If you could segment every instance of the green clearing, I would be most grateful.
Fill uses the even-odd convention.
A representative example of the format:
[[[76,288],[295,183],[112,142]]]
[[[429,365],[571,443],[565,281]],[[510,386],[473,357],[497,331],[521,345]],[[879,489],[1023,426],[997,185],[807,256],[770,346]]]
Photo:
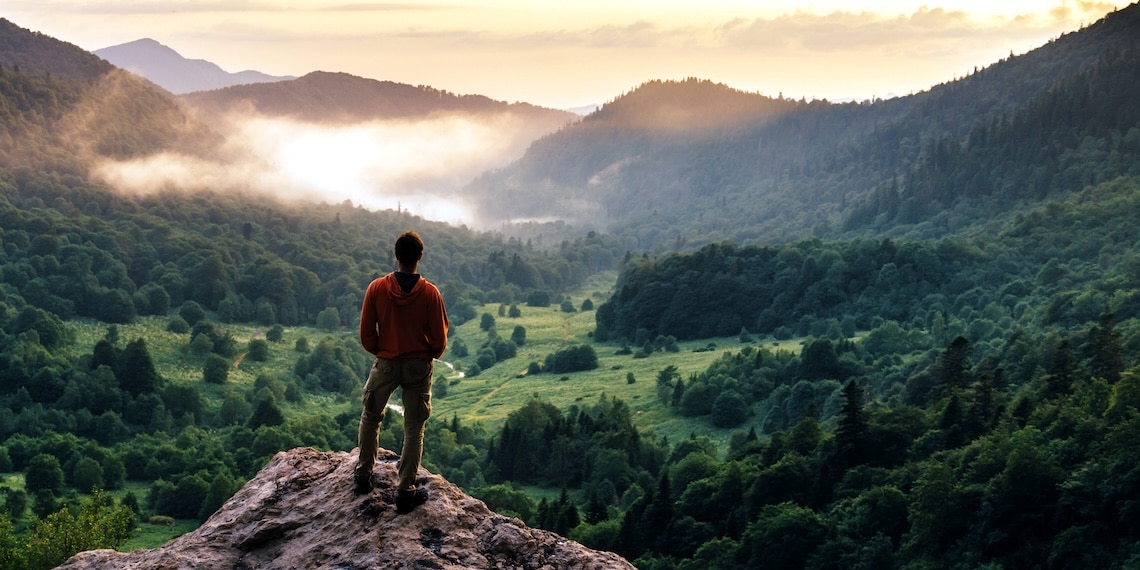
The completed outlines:
[[[584,288],[569,295],[576,312],[563,312],[558,301],[547,307],[530,307],[520,302],[521,317],[499,316],[499,303],[477,307],[477,315],[488,313],[494,316],[496,333],[502,338],[510,338],[515,325],[526,328],[526,341],[515,357],[499,362],[472,378],[450,369],[448,363],[461,370],[471,364],[489,334],[480,329],[479,317],[454,328],[453,336],[466,342],[471,354],[461,359],[452,359],[449,351],[444,357],[447,362],[437,364],[437,376],[444,375],[449,383],[446,395],[433,401],[435,421],[448,421],[454,416],[466,423],[481,422],[494,434],[510,414],[535,396],[564,410],[572,406],[592,405],[602,397],[617,397],[630,405],[634,423],[640,430],[675,441],[693,434],[711,437],[723,446],[732,430],[714,428],[705,419],[676,416],[657,399],[656,375],[669,365],[675,366],[683,379],[703,371],[726,351],[739,351],[743,346],[735,336],[677,343],[679,352],[655,352],[644,358],[618,354],[621,344],[592,342],[595,312],[579,310],[587,297],[598,307],[605,300],[616,279],[615,272],[595,276]],[[117,325],[120,343],[143,337],[160,374],[171,383],[192,383],[200,388],[207,414],[218,410],[227,391],[238,389],[251,394],[256,378],[265,371],[284,378],[291,374],[299,353],[293,349],[298,338],[305,337],[311,347],[324,338],[334,337],[338,342],[352,342],[355,330],[326,331],[309,327],[285,327],[282,341],[269,343],[269,360],[256,362],[243,358],[249,340],[264,337],[267,327],[245,324],[223,324],[223,330],[233,336],[239,351],[225,385],[210,384],[202,381],[202,359],[187,350],[191,335],[167,332],[165,317],[141,317],[133,324]],[[598,369],[561,374],[544,373],[526,375],[529,362],[542,363],[546,356],[570,344],[592,344],[598,356]],[[330,416],[358,410],[356,396],[307,393],[301,404],[279,403],[288,417]],[[91,353],[93,345],[107,333],[108,324],[80,320],[70,322],[77,332],[76,342],[68,349],[72,358]],[[762,345],[769,350],[800,351],[801,339],[773,343],[769,338]],[[758,431],[763,414],[759,414],[735,430],[746,430],[754,424]],[[633,373],[635,383],[627,383],[628,373]]]
[[[675,415],[658,400],[656,382],[658,373],[669,365],[675,366],[683,379],[703,371],[726,351],[739,351],[743,346],[735,336],[677,343],[680,352],[656,352],[644,358],[616,354],[622,347],[617,343],[594,343],[591,337],[595,324],[593,311],[562,312],[557,302],[548,307],[530,307],[520,304],[521,317],[498,316],[499,304],[488,304],[478,309],[477,314],[490,313],[495,319],[496,333],[503,338],[509,338],[516,324],[526,328],[526,342],[515,357],[500,362],[469,379],[451,371],[448,375],[450,384],[446,397],[433,400],[435,418],[450,419],[453,415],[465,422],[481,422],[493,432],[499,428],[510,413],[524,405],[531,397],[537,397],[561,409],[594,404],[602,395],[619,398],[630,406],[635,427],[674,442],[691,434],[710,436],[724,446],[731,432],[755,425],[758,433],[762,417],[758,415],[750,422],[731,430],[717,429],[701,418],[686,418]],[[599,367],[594,370],[561,374],[542,373],[535,375],[526,375],[529,362],[542,363],[546,356],[569,344],[592,344],[598,356]],[[475,360],[475,354],[487,338],[478,317],[458,327],[455,333],[471,349],[468,356],[452,363],[461,368]],[[615,275],[607,274],[592,281],[586,288],[569,296],[574,307],[579,308],[588,296],[598,307],[613,286]],[[763,345],[770,350],[800,350],[801,340]],[[634,374],[634,384],[627,383],[628,373]],[[706,347],[715,344],[715,350],[695,351]]]
[[[173,384],[196,384],[202,395],[206,414],[217,412],[227,391],[236,389],[252,393],[256,378],[263,373],[275,374],[283,380],[291,373],[300,354],[294,349],[297,339],[305,337],[311,348],[323,338],[348,336],[348,331],[331,332],[309,327],[285,327],[281,342],[269,342],[269,358],[262,362],[245,359],[245,352],[251,339],[264,338],[268,327],[245,324],[221,324],[223,330],[234,337],[238,351],[225,384],[214,384],[203,381],[202,367],[206,359],[194,355],[187,349],[190,342],[190,334],[176,334],[166,330],[168,317],[139,317],[134,323],[117,325],[120,346],[137,338],[143,338],[157,370],[162,377]],[[339,395],[321,394],[307,394],[302,406],[290,406],[281,402],[283,411],[291,417],[312,415],[314,411],[338,413],[352,400]],[[94,321],[79,320],[70,322],[77,332],[76,342],[68,349],[72,358],[91,353],[94,344],[105,336],[110,325]]]
[[[118,548],[119,551],[126,552],[142,549],[156,548],[172,539],[197,529],[201,525],[195,520],[184,520],[180,519],[174,521],[174,525],[157,524],[146,521],[142,521],[137,525],[135,534]]]

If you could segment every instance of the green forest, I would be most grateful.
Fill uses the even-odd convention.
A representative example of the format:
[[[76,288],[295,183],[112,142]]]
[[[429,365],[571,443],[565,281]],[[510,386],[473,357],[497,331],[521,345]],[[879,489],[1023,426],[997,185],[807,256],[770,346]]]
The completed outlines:
[[[174,98],[97,62],[85,51],[0,21],[0,568],[52,568],[80,549],[152,547],[206,519],[277,452],[299,446],[348,451],[355,446],[360,388],[371,362],[354,337],[364,287],[395,266],[390,242],[409,227],[426,236],[422,273],[441,287],[453,327],[449,348],[437,370],[433,395],[441,407],[490,386],[519,390],[497,415],[458,407],[430,418],[423,464],[504,514],[625,557],[641,569],[850,568],[1132,568],[1140,565],[1138,439],[1140,432],[1140,207],[1138,68],[1135,6],[1036,51],[916,96],[857,104],[758,99],[702,81],[651,82],[575,126],[536,142],[531,153],[572,157],[513,166],[548,169],[546,180],[585,179],[632,147],[653,158],[619,175],[612,208],[637,212],[605,229],[535,223],[484,232],[351,204],[291,204],[234,189],[127,196],[94,182],[87,173],[94,162],[171,150],[204,156],[218,147],[218,135],[186,116]],[[530,185],[525,176],[507,171],[487,175],[475,185],[505,184],[502,203],[575,201],[574,185]],[[663,138],[637,130],[657,124],[661,97],[692,111]],[[660,205],[712,198],[681,223]],[[402,429],[389,413],[381,430],[381,447],[399,449]],[[775,216],[736,199],[780,205],[804,215]],[[671,163],[688,164],[687,176],[656,187]],[[1012,84],[1004,98],[976,98]],[[732,123],[731,137],[709,135]]]

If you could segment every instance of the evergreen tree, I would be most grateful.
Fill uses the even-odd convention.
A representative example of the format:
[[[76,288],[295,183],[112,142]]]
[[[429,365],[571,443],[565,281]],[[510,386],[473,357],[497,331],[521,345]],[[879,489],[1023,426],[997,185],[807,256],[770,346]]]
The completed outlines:
[[[161,383],[161,378],[156,369],[144,339],[140,337],[127,344],[118,361],[117,378],[121,388],[133,396],[156,392]]]
[[[646,547],[656,551],[665,551],[669,540],[669,530],[674,514],[670,480],[668,470],[663,470],[658,482],[657,488],[646,508],[641,521],[641,533]]]
[[[656,383],[658,395],[662,402],[668,402],[670,397],[671,391],[674,390],[674,381],[680,379],[680,373],[675,365],[669,365],[659,371],[656,378]]]
[[[260,399],[245,425],[251,429],[256,429],[262,426],[277,426],[285,423],[285,419],[283,414],[273,397],[266,397]]]
[[[855,380],[851,380],[843,387],[843,401],[840,418],[836,430],[837,449],[843,466],[849,467],[861,464],[864,459],[868,428],[867,414],[864,408],[864,393]]]
[[[986,365],[979,375],[974,388],[973,399],[969,414],[970,418],[971,436],[976,437],[986,433],[990,428],[994,418],[996,410],[995,394],[997,386],[1001,384],[1002,369]],[[992,364],[991,359],[987,358],[985,364]]]
[[[557,533],[563,536],[568,536],[571,530],[580,524],[580,516],[577,507],[569,497],[568,489],[564,485],[559,498],[551,510],[553,521],[552,530]]]
[[[1071,394],[1073,384],[1076,378],[1077,370],[1077,365],[1073,355],[1070,341],[1066,339],[1059,343],[1053,354],[1048,374],[1045,378],[1046,386],[1045,397],[1049,398]]]
[[[516,346],[521,347],[525,345],[526,341],[526,328],[520,325],[514,327],[510,339]]]
[[[113,371],[117,369],[118,351],[113,344],[106,339],[101,339],[94,345],[90,367],[93,370],[102,365],[106,365]]]
[[[588,494],[585,512],[585,519],[587,523],[596,524],[605,520],[608,518],[608,507],[606,503],[600,496],[595,487],[591,487]]]
[[[938,387],[946,395],[954,394],[960,392],[965,385],[968,372],[970,366],[969,359],[972,348],[968,340],[961,336],[957,336],[941,354],[938,361]]]
[[[628,560],[634,560],[643,554],[646,550],[647,546],[642,527],[642,520],[648,505],[653,501],[652,491],[646,491],[644,496],[634,501],[626,511],[623,516],[619,532],[619,538],[618,543],[615,547],[615,551]]]
[[[955,448],[960,447],[964,442],[964,428],[965,412],[960,398],[956,392],[950,396],[947,402],[940,417],[938,425],[939,429],[943,431],[943,441],[946,448]]]
[[[1110,313],[1101,316],[1098,325],[1093,327],[1089,334],[1089,351],[1091,355],[1090,367],[1093,374],[1111,383],[1117,383],[1124,369],[1122,336],[1120,332],[1115,330],[1115,322],[1114,315]]]

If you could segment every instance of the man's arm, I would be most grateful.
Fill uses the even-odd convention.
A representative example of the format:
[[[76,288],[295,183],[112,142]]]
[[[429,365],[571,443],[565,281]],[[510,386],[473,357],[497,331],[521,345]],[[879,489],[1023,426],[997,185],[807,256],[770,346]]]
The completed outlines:
[[[372,355],[376,355],[379,350],[379,335],[377,329],[376,314],[374,303],[373,287],[375,283],[374,281],[366,290],[362,303],[359,328],[359,339],[362,347]]]
[[[449,324],[444,303],[442,297],[436,289],[432,305],[429,308],[429,319],[427,329],[427,338],[428,344],[433,354],[433,358],[440,358],[446,349],[447,343],[447,335]]]

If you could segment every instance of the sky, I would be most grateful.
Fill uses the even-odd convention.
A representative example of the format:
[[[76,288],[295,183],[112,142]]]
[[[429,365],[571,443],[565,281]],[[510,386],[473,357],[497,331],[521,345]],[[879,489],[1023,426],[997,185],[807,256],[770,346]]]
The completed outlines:
[[[343,72],[368,78],[429,86],[460,94],[478,94],[509,102],[521,101],[563,110],[605,103],[649,80],[699,78],[766,95],[838,101],[881,98],[918,92],[1039,46],[1067,32],[1075,31],[1130,3],[1122,0],[931,0],[925,3],[896,0],[818,0],[805,2],[758,0],[569,0],[430,0],[426,2],[359,0],[0,0],[0,15],[18,25],[93,50],[145,38],[157,40],[188,58],[209,60],[232,72],[250,69],[272,74],[300,76],[315,70]]]

